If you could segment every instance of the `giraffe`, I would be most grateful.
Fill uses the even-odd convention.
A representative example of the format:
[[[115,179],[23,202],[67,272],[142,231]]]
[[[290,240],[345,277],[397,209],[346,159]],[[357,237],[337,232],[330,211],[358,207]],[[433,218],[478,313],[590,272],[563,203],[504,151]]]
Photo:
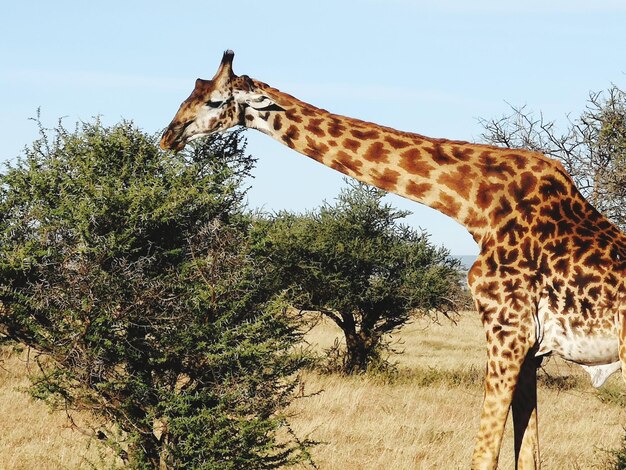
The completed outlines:
[[[182,104],[160,141],[161,148],[179,151],[191,140],[240,125],[261,131],[294,150],[351,177],[434,208],[462,224],[478,244],[481,252],[470,270],[467,280],[485,331],[487,351],[483,406],[472,458],[472,469],[496,469],[505,424],[511,409],[513,417],[516,469],[540,468],[537,417],[537,368],[543,357],[552,354],[586,367],[597,387],[626,360],[626,236],[584,199],[561,164],[539,153],[451,140],[431,138],[331,113],[315,107],[245,75],[237,76],[232,70],[233,51],[226,51],[213,80],[198,79],[190,96]]]

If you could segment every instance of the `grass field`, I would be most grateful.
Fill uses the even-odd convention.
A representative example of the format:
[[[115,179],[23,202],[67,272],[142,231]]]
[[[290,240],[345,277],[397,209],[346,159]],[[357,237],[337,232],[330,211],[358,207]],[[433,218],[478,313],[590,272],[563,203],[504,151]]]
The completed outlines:
[[[398,346],[406,352],[397,358],[399,365],[399,377],[392,384],[372,377],[355,377],[325,376],[310,372],[303,375],[305,395],[323,391],[311,397],[296,400],[290,408],[292,426],[297,435],[321,442],[313,451],[313,456],[320,469],[446,469],[469,468],[482,399],[482,378],[485,356],[484,335],[476,313],[467,313],[456,326],[445,320],[439,325],[424,321],[406,326],[397,337]],[[549,469],[606,469],[607,450],[618,447],[623,436],[626,419],[623,397],[624,388],[619,374],[614,375],[599,393],[591,387],[589,378],[579,367],[554,359],[546,361],[540,375],[539,404],[540,439],[543,467]],[[330,346],[338,332],[331,323],[318,325],[309,335],[308,340],[319,348]],[[501,454],[499,469],[514,469],[512,426],[508,426]]]
[[[293,431],[301,438],[310,438],[320,443],[311,452],[321,470],[362,470],[445,469],[468,468],[482,399],[482,374],[485,354],[482,329],[475,314],[467,313],[455,327],[445,320],[439,325],[424,321],[408,325],[394,339],[397,348],[406,351],[398,357],[398,373],[391,382],[386,376],[346,377],[305,372],[299,395],[289,409]],[[551,358],[542,370],[539,397],[540,440],[544,469],[606,469],[607,451],[620,445],[626,418],[621,378],[614,375],[599,393],[591,387],[589,379],[580,368]],[[25,358],[5,357],[0,372],[0,469],[56,469],[101,468],[103,460],[110,463],[113,459],[96,441],[92,441],[71,426],[63,412],[51,414],[43,403],[32,401],[23,390],[27,383]],[[322,323],[308,334],[307,339],[318,351],[331,345],[339,333],[330,323]],[[509,425],[502,450],[499,469],[513,469],[511,429]],[[86,417],[74,416],[79,424]]]
[[[24,390],[28,385],[28,367],[35,367],[32,361],[27,361],[27,353],[17,356],[9,356],[6,351],[0,350],[0,470],[47,470],[103,468],[107,462],[115,461],[110,452],[96,440],[92,440],[82,433],[87,429],[89,417],[73,412],[73,424],[64,412],[51,413],[47,405],[40,401],[33,400]]]

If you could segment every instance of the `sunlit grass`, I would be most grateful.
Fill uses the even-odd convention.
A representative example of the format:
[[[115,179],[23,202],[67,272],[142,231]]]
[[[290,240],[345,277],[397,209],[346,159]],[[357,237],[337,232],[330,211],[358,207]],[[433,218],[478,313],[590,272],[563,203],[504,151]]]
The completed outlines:
[[[467,313],[456,326],[443,320],[437,325],[423,320],[406,326],[392,340],[394,347],[405,352],[391,358],[397,363],[395,368],[369,375],[347,376],[320,373],[314,370],[303,371],[299,396],[288,410],[292,429],[301,440],[307,438],[318,442],[311,452],[320,470],[345,470],[464,469],[469,467],[483,394],[482,386],[485,354],[484,335],[475,314]],[[579,367],[554,359],[545,360],[539,375],[539,412],[541,451],[544,469],[606,469],[611,449],[620,449],[626,421],[624,387],[620,376],[616,373],[600,391],[592,388],[588,377]],[[115,461],[97,441],[92,441],[71,426],[64,413],[50,413],[45,404],[31,400],[23,390],[28,384],[24,359],[5,357],[0,374],[0,469],[55,469],[102,468],[104,454],[110,462]],[[333,345],[340,332],[331,324],[323,321],[306,336],[312,348],[318,351]],[[512,428],[508,425],[500,460],[500,469],[513,469]],[[90,418],[74,414],[77,421]]]
[[[292,426],[297,435],[321,442],[312,452],[320,469],[463,469],[469,467],[483,394],[483,377],[485,354],[484,334],[475,312],[464,315],[457,326],[443,320],[438,324],[419,321],[405,327],[391,340],[405,353],[391,358],[398,363],[392,371],[364,376],[348,377],[335,374],[321,374],[313,370],[303,373],[303,397],[290,406]],[[626,416],[623,400],[624,387],[619,376],[613,376],[600,392],[592,388],[588,377],[581,368],[552,358],[545,360],[539,373],[539,408],[540,436],[543,467],[549,469],[606,469],[610,449],[618,448],[622,439]],[[331,323],[323,322],[308,334],[308,341],[320,351],[333,344],[339,332]],[[500,459],[500,469],[514,469],[512,427],[508,424]]]
[[[116,461],[111,451],[98,441],[87,436],[88,428],[87,424],[92,421],[88,415],[73,412],[71,421],[65,411],[51,412],[45,403],[31,399],[27,392],[29,368],[36,368],[33,362],[28,363],[26,353],[19,355],[9,355],[7,350],[0,350],[0,468],[15,470],[49,470],[107,468]]]

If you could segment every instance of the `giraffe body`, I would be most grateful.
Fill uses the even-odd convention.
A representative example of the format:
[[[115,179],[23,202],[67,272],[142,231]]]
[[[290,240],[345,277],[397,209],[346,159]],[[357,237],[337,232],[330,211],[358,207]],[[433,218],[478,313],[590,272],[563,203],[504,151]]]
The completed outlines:
[[[566,360],[584,365],[586,368],[611,364],[619,361],[619,354],[617,326],[611,328],[594,331],[579,325],[568,316],[554,312],[551,308],[548,296],[543,296],[539,303],[535,320],[537,332],[537,349],[536,356],[555,354]]]
[[[562,322],[559,316],[546,311],[544,323],[539,318],[539,338],[536,356],[555,354],[566,360],[590,367],[612,364],[619,361],[618,347],[617,328],[613,329],[613,335],[608,335],[604,332],[596,334],[592,333],[586,333],[583,329],[573,328],[571,324]],[[538,318],[542,316],[541,311]]]
[[[478,469],[494,469],[497,463],[502,436],[510,408],[513,414],[517,468],[539,468],[536,402],[536,372],[541,356],[556,354],[586,367],[594,384],[600,384],[626,360],[624,313],[626,309],[626,237],[583,198],[560,163],[538,153],[427,137],[329,113],[246,76],[236,76],[232,70],[232,52],[227,52],[213,80],[197,80],[195,89],[182,105],[161,139],[162,148],[181,150],[189,140],[238,125],[257,129],[298,152],[347,175],[432,207],[464,225],[479,245],[481,253],[469,272],[468,281],[487,336],[487,361],[484,404],[471,467]]]

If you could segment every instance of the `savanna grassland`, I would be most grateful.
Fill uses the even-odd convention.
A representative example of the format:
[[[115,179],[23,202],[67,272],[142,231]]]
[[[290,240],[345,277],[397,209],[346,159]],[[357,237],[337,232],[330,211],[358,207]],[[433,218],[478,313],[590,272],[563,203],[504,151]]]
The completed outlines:
[[[288,410],[293,431],[299,437],[318,441],[311,454],[321,470],[392,469],[447,469],[468,468],[482,399],[482,375],[485,352],[482,329],[475,314],[470,312],[463,315],[456,326],[444,319],[438,324],[423,320],[406,326],[392,339],[396,348],[405,352],[397,357],[397,373],[350,377],[307,371],[302,374],[303,382],[296,399]],[[541,450],[544,469],[607,469],[608,450],[619,447],[623,435],[626,416],[621,378],[615,374],[600,391],[594,390],[582,369],[554,359],[546,360],[540,375],[539,408]],[[90,440],[68,421],[65,412],[50,413],[46,405],[30,399],[26,392],[28,368],[35,365],[24,356],[8,357],[5,353],[0,371],[0,469],[55,469],[100,468],[117,460],[97,441]],[[319,351],[332,345],[339,332],[331,323],[321,322],[306,336],[311,347]],[[512,469],[512,427],[508,425],[500,460],[500,469]],[[89,418],[73,413],[74,419],[79,427]]]
[[[36,360],[26,351],[17,355],[9,355],[8,350],[0,351],[0,470],[48,470],[104,468],[115,462],[122,463],[112,453],[97,440],[90,439],[86,433],[93,421],[89,416],[71,411],[72,420],[64,410],[51,413],[47,404],[32,399],[26,391],[30,382],[27,376],[37,370]]]
[[[311,453],[321,470],[362,469],[463,469],[469,467],[482,399],[482,378],[486,354],[482,327],[475,313],[467,312],[455,326],[445,319],[438,324],[424,320],[405,326],[393,340],[403,354],[397,357],[398,371],[395,377],[345,377],[308,372],[303,375],[303,399],[296,400],[290,408],[292,425],[296,434],[321,442]],[[586,374],[580,367],[552,358],[544,362],[540,375],[539,399],[540,442],[544,469],[607,469],[608,450],[619,447],[626,422],[622,379],[617,373],[598,391],[592,387]],[[313,347],[322,349],[331,345],[338,332],[329,322],[318,325],[307,337]],[[499,469],[514,469],[512,427],[509,422],[503,443]]]

